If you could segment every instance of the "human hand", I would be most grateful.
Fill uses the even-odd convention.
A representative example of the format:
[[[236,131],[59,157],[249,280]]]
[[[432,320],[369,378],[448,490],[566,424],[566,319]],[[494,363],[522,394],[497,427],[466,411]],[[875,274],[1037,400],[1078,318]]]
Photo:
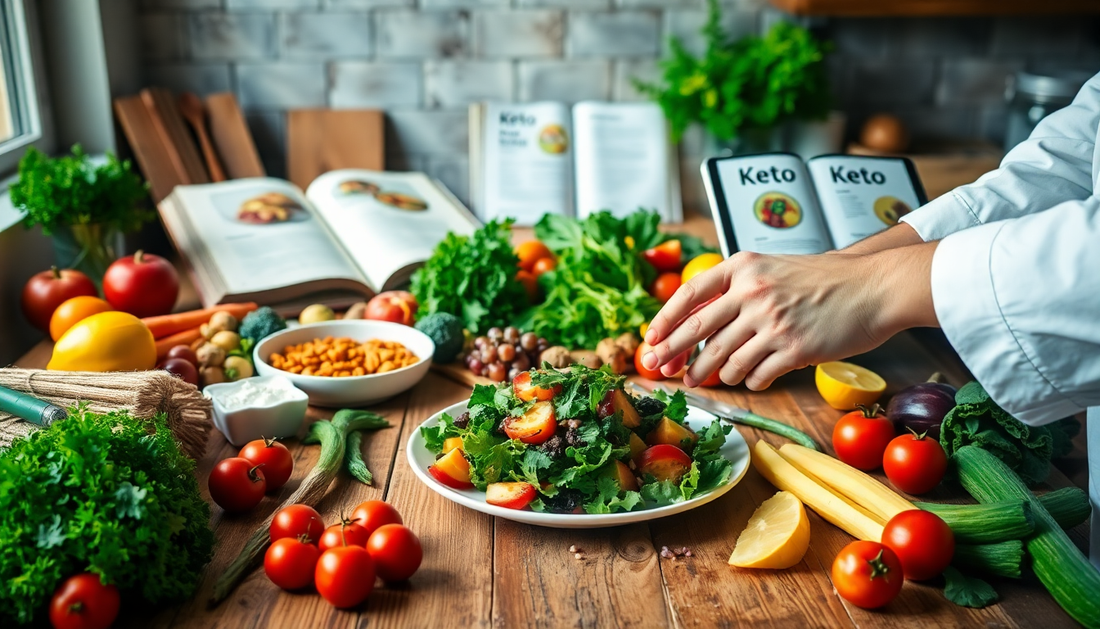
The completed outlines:
[[[722,381],[733,386],[743,380],[752,391],[768,387],[779,375],[813,364],[843,358],[872,349],[903,328],[937,324],[931,302],[930,265],[936,242],[864,255],[772,256],[741,252],[683,285],[651,322],[645,339],[654,349],[643,358],[643,364],[650,369],[660,367],[667,377],[679,370],[678,357],[704,339],[708,342],[683,379],[686,386],[696,387],[717,369]]]

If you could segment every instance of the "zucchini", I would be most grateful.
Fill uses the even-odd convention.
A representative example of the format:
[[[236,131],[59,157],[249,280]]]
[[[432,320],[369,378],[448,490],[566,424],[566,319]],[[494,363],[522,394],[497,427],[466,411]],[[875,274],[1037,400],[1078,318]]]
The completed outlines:
[[[1022,573],[1022,564],[1025,556],[1024,543],[1018,539],[989,544],[956,544],[952,564],[965,572],[970,571],[976,571],[987,575],[1018,579]]]
[[[882,483],[865,473],[826,454],[794,444],[784,444],[779,450],[779,454],[798,469],[819,479],[835,492],[846,497],[873,515],[882,522],[887,522],[894,516],[903,511],[916,509],[914,505]]]
[[[1079,487],[1066,487],[1048,492],[1039,497],[1039,500],[1061,528],[1066,529],[1072,528],[1086,521],[1091,513],[1091,507],[1087,493]]]
[[[992,544],[1009,540],[1018,540],[1031,535],[1034,527],[1030,504],[1022,500],[983,504],[972,504],[966,505],[927,503],[919,502],[914,504],[921,509],[935,514],[942,518],[953,531],[956,542],[962,544]]]
[[[1025,542],[1035,574],[1058,603],[1070,616],[1086,627],[1100,628],[1100,573],[1077,548],[1043,505],[1008,466],[993,454],[975,446],[963,446],[955,451],[953,458],[959,481],[965,490],[981,503],[1024,499],[1030,502],[1035,524],[1035,534]]]

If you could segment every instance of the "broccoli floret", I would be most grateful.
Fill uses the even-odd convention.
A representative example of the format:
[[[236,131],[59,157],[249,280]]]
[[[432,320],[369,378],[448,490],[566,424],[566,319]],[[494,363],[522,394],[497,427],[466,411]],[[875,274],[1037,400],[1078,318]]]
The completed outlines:
[[[428,315],[416,322],[415,328],[430,337],[435,345],[433,360],[438,363],[451,363],[462,349],[464,342],[463,332],[464,328],[462,321],[455,315],[444,312],[437,312]]]
[[[265,306],[249,313],[243,318],[238,331],[241,337],[257,342],[266,337],[287,327],[286,321],[271,308]]]

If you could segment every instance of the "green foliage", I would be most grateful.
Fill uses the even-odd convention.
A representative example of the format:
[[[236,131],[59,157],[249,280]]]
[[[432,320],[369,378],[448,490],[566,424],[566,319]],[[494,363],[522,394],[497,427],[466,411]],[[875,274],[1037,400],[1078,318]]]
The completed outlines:
[[[423,266],[413,275],[411,291],[419,302],[419,316],[423,317],[439,312],[446,312],[458,316],[466,328],[475,333],[483,333],[492,327],[509,325],[528,302],[524,287],[516,278],[518,259],[513,251],[511,241],[511,220],[500,222],[494,220],[489,222],[471,236],[448,234]]]
[[[74,145],[72,154],[52,159],[33,147],[28,149],[18,164],[19,180],[10,186],[11,202],[24,213],[24,225],[29,228],[40,225],[47,236],[62,227],[78,225],[102,225],[124,232],[136,231],[146,222],[153,219],[154,214],[140,206],[147,195],[147,186],[132,169],[129,160],[121,161],[108,151],[106,164],[95,166],[79,145]]]
[[[41,615],[56,587],[70,575],[88,570],[119,586],[124,600],[137,595],[153,604],[183,600],[194,594],[202,568],[212,557],[213,535],[208,526],[211,511],[199,492],[194,462],[182,454],[161,416],[151,426],[121,411],[103,415],[75,408],[68,418],[15,443],[0,455],[0,584],[0,626],[10,622],[26,623]]]
[[[733,42],[722,27],[718,0],[708,0],[708,20],[702,30],[707,46],[702,58],[694,57],[676,37],[670,40],[671,56],[662,62],[663,78],[661,82],[649,83],[634,79],[636,88],[660,104],[670,122],[674,136],[677,140],[691,123],[701,123],[710,134],[721,140],[733,139],[747,129],[768,129],[789,120],[825,118],[830,105],[829,85],[823,61],[827,47],[819,42],[804,28],[785,22],[776,23],[764,37],[749,36]]]

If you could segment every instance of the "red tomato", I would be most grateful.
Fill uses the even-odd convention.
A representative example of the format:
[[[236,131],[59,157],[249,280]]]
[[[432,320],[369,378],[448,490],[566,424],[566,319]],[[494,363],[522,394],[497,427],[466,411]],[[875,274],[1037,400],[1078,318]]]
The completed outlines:
[[[232,457],[220,461],[211,472],[209,479],[209,488],[212,500],[228,513],[238,513],[252,509],[261,501],[266,490],[266,480],[261,469],[246,459],[238,457]]]
[[[198,371],[194,364],[182,358],[167,358],[159,367],[184,381],[194,386],[198,386]]]
[[[669,272],[660,274],[650,286],[648,292],[663,304],[668,302],[681,285],[681,277],[679,273],[673,272]]]
[[[886,475],[897,488],[910,494],[923,494],[935,488],[943,478],[948,464],[946,454],[937,440],[910,433],[896,437],[889,443],[885,451],[882,464]]]
[[[295,538],[305,535],[311,543],[317,543],[325,529],[324,523],[320,514],[310,506],[302,504],[292,504],[282,509],[275,515],[269,528],[270,537],[273,542],[279,539],[290,537]]]
[[[517,375],[513,380],[513,389],[518,399],[525,401],[534,401],[532,400],[545,401],[550,400],[555,395],[561,391],[561,385],[555,385],[550,388],[539,387],[532,384],[532,373],[528,371],[524,371]]]
[[[295,590],[305,588],[313,583],[315,569],[321,553],[317,546],[307,542],[305,536],[301,538],[284,537],[274,541],[265,553],[264,562],[264,571],[268,578],[277,586],[285,590]]]
[[[649,370],[642,364],[642,359],[645,354],[652,350],[652,347],[643,341],[639,345],[636,351],[634,359],[634,363],[636,371],[641,377],[657,381],[666,379],[659,369]]]
[[[642,476],[651,475],[658,481],[665,481],[678,482],[691,468],[692,460],[682,449],[674,445],[666,444],[658,444],[649,447],[639,455],[637,467],[639,472]]]
[[[528,297],[528,301],[533,303],[538,299],[539,293],[539,287],[537,277],[530,272],[522,269],[517,272],[515,277],[523,286]]]
[[[544,257],[536,261],[533,266],[531,272],[537,277],[556,268],[557,262],[554,258],[548,257]]]
[[[373,589],[375,578],[375,568],[373,559],[367,549],[359,546],[342,546],[329,549],[322,553],[316,566],[314,575],[316,589],[326,601],[338,608],[348,608],[356,606],[366,600]]]
[[[540,444],[550,439],[556,431],[557,423],[553,408],[553,404],[549,401],[538,401],[521,416],[507,418],[504,422],[504,431],[510,439],[517,439],[524,443],[532,445]]]
[[[535,498],[537,493],[534,486],[525,482],[497,482],[488,484],[486,491],[486,503],[493,505],[511,509],[521,510],[531,503]]]
[[[364,319],[387,321],[409,325],[413,324],[418,308],[418,303],[416,299],[411,293],[404,291],[386,291],[375,296],[367,304]]]
[[[679,271],[682,265],[682,249],[681,242],[676,239],[672,239],[643,252],[643,258],[653,266],[660,272],[668,272]]]
[[[317,546],[322,552],[331,548],[339,546],[365,546],[370,534],[365,528],[348,520],[342,523],[329,526],[321,536]]]
[[[104,297],[115,309],[135,315],[140,318],[170,313],[176,302],[179,291],[179,282],[178,273],[170,262],[159,256],[144,253],[140,249],[134,256],[121,258],[110,265],[103,278]]]
[[[720,377],[720,368],[711,373],[703,382],[698,385],[700,387],[710,388],[720,386],[723,384]]]
[[[51,270],[37,273],[28,280],[22,291],[22,306],[25,317],[35,327],[45,332],[49,332],[51,318],[55,310],[64,302],[73,297],[82,296],[98,297],[98,291],[94,283],[82,272],[70,269],[60,270],[56,267],[51,267]]]
[[[880,543],[868,541],[855,541],[844,547],[834,560],[831,571],[831,579],[836,590],[844,599],[861,608],[872,609],[884,606],[894,599],[901,590],[904,580],[901,564],[896,554],[889,548]]]
[[[397,510],[389,504],[380,500],[371,500],[360,503],[352,513],[350,520],[367,530],[368,535],[381,526],[387,524],[403,524],[402,518]]]
[[[61,584],[54,593],[50,603],[49,618],[54,629],[106,629],[114,623],[120,607],[119,591],[115,585],[103,585],[100,576],[92,573],[81,573],[70,577]]]
[[[404,525],[390,524],[378,528],[370,537],[366,546],[374,563],[377,575],[386,581],[394,582],[407,580],[415,573],[421,564],[423,555],[421,543],[416,535]]]
[[[884,451],[894,436],[893,424],[881,414],[876,404],[844,415],[835,425],[832,435],[832,442],[838,458],[845,463],[862,470],[874,470],[882,464]]]
[[[542,259],[553,258],[553,253],[545,244],[537,240],[533,240],[522,243],[514,248],[514,252],[518,259],[518,266],[525,271],[532,272],[536,263]]]
[[[278,489],[285,485],[293,473],[293,456],[285,445],[272,438],[255,440],[248,443],[240,450],[238,456],[247,459],[255,465],[262,466],[269,491]]]
[[[918,509],[902,511],[888,521],[883,532],[882,543],[896,554],[901,563],[905,578],[915,580],[925,580],[940,575],[952,560],[955,547],[954,537],[951,529],[938,515]]]
[[[198,361],[196,353],[187,345],[178,345],[169,349],[166,355],[166,358],[182,358],[198,368]]]

